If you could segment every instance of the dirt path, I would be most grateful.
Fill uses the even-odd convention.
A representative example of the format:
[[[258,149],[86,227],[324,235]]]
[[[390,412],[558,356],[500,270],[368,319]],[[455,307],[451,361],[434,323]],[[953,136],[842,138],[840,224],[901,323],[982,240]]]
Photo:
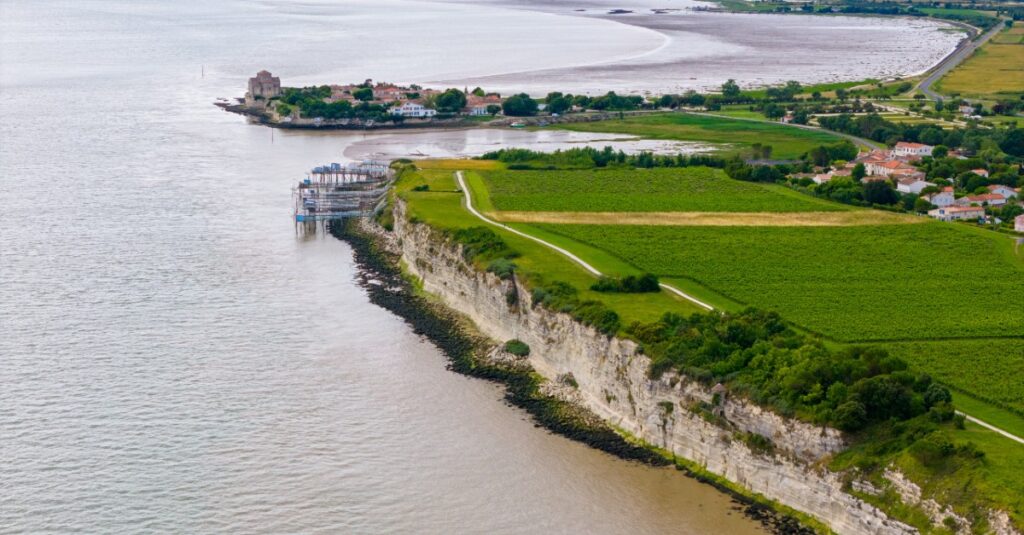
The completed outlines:
[[[467,210],[477,218],[489,224],[503,229],[514,234],[541,244],[563,255],[578,264],[592,274],[599,277],[604,275],[599,270],[569,251],[553,244],[490,219],[476,210],[472,203],[472,195],[464,180],[462,171],[456,171],[456,177],[459,187],[464,191]],[[670,285],[662,283],[658,285],[667,291],[685,299],[707,310],[715,310],[712,306]]]

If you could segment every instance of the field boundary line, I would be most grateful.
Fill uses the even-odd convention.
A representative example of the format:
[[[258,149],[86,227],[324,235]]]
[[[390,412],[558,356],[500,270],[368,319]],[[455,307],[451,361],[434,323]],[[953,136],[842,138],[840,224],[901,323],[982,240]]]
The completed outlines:
[[[545,246],[563,255],[579,265],[595,276],[602,277],[603,273],[570,251],[546,241],[493,220],[480,213],[472,204],[472,194],[464,179],[462,171],[455,171],[455,175],[458,185],[463,191],[467,209],[471,214],[487,224],[498,227],[502,229]],[[956,411],[969,421],[986,428],[1020,444],[1024,445],[1024,439],[1009,432],[960,411]],[[697,305],[707,310],[712,311],[716,310],[714,307],[670,285],[663,283],[659,283],[660,287]]]
[[[563,255],[579,265],[595,276],[602,277],[603,273],[571,252],[563,248],[546,241],[493,220],[476,210],[472,203],[472,195],[465,182],[462,171],[456,171],[455,176],[460,187],[463,191],[467,210],[473,215],[484,222],[545,246]],[[660,287],[709,311],[715,310],[714,307],[668,284],[659,283]]]

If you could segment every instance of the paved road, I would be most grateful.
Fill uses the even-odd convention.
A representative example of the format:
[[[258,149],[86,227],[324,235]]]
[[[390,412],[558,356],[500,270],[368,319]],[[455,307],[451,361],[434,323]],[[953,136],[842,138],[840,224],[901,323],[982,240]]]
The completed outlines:
[[[972,54],[976,49],[985,43],[1001,30],[1004,28],[1004,23],[1001,19],[994,27],[977,39],[971,40],[965,40],[961,46],[941,62],[918,84],[918,88],[930,99],[939,99],[944,97],[930,88],[931,86],[943,76]]]
[[[473,205],[471,193],[465,182],[462,171],[456,171],[455,175],[459,186],[464,193],[467,210],[473,215],[487,224],[501,228],[507,231],[545,246],[563,255],[579,265],[592,274],[599,277],[603,275],[600,271],[573,253],[561,247],[488,218],[478,211]],[[658,285],[667,291],[685,299],[707,310],[715,310],[713,306],[694,297],[668,284],[661,283]],[[987,428],[1019,443],[1024,444],[1024,439],[962,412],[967,420]]]

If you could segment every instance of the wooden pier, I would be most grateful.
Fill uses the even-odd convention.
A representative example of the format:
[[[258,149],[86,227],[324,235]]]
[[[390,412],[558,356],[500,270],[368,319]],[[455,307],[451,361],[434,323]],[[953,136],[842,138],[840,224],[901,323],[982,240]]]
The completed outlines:
[[[314,223],[336,219],[354,217],[365,217],[372,214],[382,206],[393,177],[393,172],[386,161],[366,160],[362,162],[345,165],[333,163],[313,168],[307,175],[293,190],[294,215],[296,223]]]

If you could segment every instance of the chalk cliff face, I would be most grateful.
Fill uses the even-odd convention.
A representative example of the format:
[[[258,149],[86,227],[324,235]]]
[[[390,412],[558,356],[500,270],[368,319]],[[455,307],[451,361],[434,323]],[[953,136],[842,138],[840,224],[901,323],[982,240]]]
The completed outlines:
[[[759,494],[817,518],[841,534],[894,534],[917,533],[912,527],[887,517],[885,513],[845,491],[841,476],[818,466],[823,458],[845,446],[840,432],[783,417],[744,401],[714,394],[709,387],[670,372],[655,380],[648,377],[649,360],[632,341],[608,337],[562,313],[531,306],[529,291],[514,280],[503,281],[493,274],[480,272],[464,261],[460,248],[426,225],[406,221],[402,202],[395,205],[395,230],[391,237],[391,248],[400,254],[408,270],[422,280],[424,290],[441,298],[447,306],[472,318],[482,333],[498,341],[519,339],[531,346],[529,361],[536,371],[551,380],[570,373],[578,385],[574,399],[616,427]],[[770,439],[772,447],[754,450],[743,437],[750,432]],[[507,296],[514,291],[519,298],[510,306]]]

